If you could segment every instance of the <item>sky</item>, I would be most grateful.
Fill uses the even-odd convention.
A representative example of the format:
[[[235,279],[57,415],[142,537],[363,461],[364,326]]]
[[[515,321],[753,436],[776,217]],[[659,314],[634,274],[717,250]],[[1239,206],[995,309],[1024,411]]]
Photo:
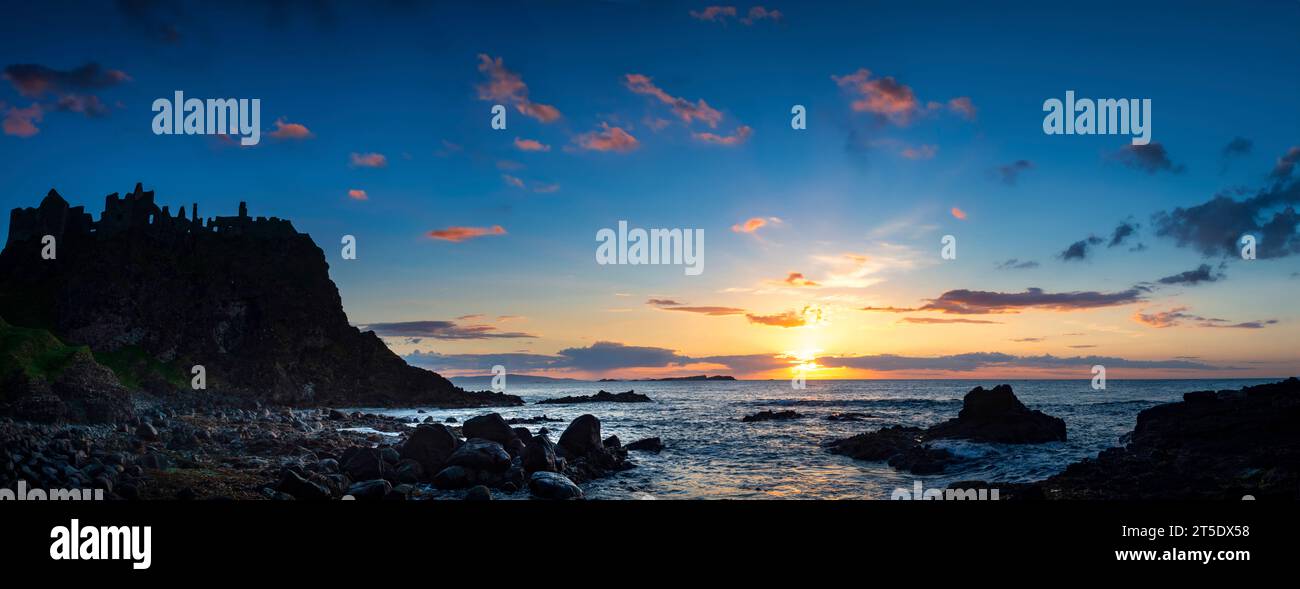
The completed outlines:
[[[729,374],[744,378],[1088,378],[1102,364],[1110,378],[1284,377],[1300,372],[1300,325],[1294,293],[1300,284],[1300,108],[1300,2],[1092,2],[1078,8],[1057,4],[815,2],[711,5],[691,2],[53,2],[10,5],[0,26],[0,175],[4,208],[35,206],[50,188],[98,215],[105,195],[141,184],[173,209],[197,201],[203,215],[230,215],[245,200],[252,215],[286,217],[323,248],[351,323],[374,331],[409,362],[449,375],[487,374],[498,363],[509,372],[584,378]],[[155,135],[152,103],[179,90],[194,98],[259,98],[261,143],[244,147],[225,135]],[[1127,135],[1046,135],[1044,100],[1080,97],[1151,99],[1151,143],[1135,147]],[[597,233],[627,226],[703,231],[703,272],[689,276],[680,265],[599,264]],[[1237,239],[1248,234],[1257,238],[1256,259],[1243,260]],[[356,237],[356,260],[341,257],[343,235]],[[792,129],[793,106],[804,106],[806,128]],[[494,129],[492,107],[505,106],[505,129]],[[956,257],[943,257],[944,236],[954,237]]]

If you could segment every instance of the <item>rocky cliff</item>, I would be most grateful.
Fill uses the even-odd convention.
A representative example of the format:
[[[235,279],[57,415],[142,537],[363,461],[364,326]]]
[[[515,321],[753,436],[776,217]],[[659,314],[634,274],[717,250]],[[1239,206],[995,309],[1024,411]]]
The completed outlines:
[[[154,204],[153,193],[139,186],[123,197],[109,195],[99,222],[52,190],[37,208],[13,210],[8,242],[0,256],[0,317],[17,326],[47,329],[71,346],[88,346],[95,354],[152,366],[166,374],[142,380],[141,388],[168,388],[168,382],[189,382],[192,366],[204,366],[208,391],[237,400],[293,405],[394,405],[481,406],[521,404],[516,396],[466,392],[433,372],[407,365],[372,332],[362,332],[349,324],[322,250],[287,220],[249,217],[242,203],[238,216],[200,219],[194,205],[188,218],[183,207],[176,216]],[[43,236],[55,236],[55,259],[42,259]]]

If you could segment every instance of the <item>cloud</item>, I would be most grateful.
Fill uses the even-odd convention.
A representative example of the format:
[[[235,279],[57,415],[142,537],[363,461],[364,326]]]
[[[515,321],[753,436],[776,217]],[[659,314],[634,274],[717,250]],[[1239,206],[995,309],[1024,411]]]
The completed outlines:
[[[967,214],[961,209],[957,207],[952,207],[950,211],[951,215],[955,218],[960,220],[964,220],[967,218]]]
[[[748,126],[742,125],[736,129],[734,134],[725,136],[719,135],[709,132],[698,132],[692,133],[692,137],[696,140],[725,146],[735,146],[744,143],[752,134],[752,128]]]
[[[538,193],[547,194],[556,192],[560,190],[560,185],[557,183],[534,183],[532,188],[533,192]]]
[[[641,346],[630,346],[614,342],[600,341],[584,348],[569,348],[561,350],[558,354],[561,358],[557,360],[556,367],[595,371],[603,371],[613,369],[643,367],[659,367],[684,364],[689,362],[690,358],[680,355],[673,350],[664,348]]]
[[[1140,311],[1134,314],[1134,321],[1156,328],[1165,328],[1179,326],[1190,323],[1197,327],[1210,328],[1261,329],[1269,325],[1280,323],[1277,319],[1260,320],[1234,323],[1228,320],[1217,318],[1209,318],[1189,313],[1187,307],[1178,307],[1165,311],[1160,311],[1149,313]]]
[[[689,125],[694,121],[700,121],[715,129],[722,118],[722,113],[711,107],[702,98],[693,103],[686,99],[672,96],[653,83],[650,77],[640,74],[626,74],[624,84],[632,93],[650,96],[671,107],[672,112],[685,123]]]
[[[427,236],[433,239],[455,242],[462,242],[474,238],[496,235],[503,235],[507,232],[499,225],[494,225],[490,227],[474,227],[454,226],[443,229],[430,231]]]
[[[355,167],[382,168],[387,166],[388,162],[386,156],[380,153],[360,153],[354,152],[350,154],[350,166]]]
[[[25,108],[10,107],[6,110],[3,122],[3,130],[5,134],[24,138],[33,136],[39,133],[40,129],[36,126],[36,122],[41,122],[44,115],[42,108],[37,104],[33,104]]]
[[[657,306],[680,306],[684,304],[671,299],[659,299],[651,298],[646,301],[646,305]]]
[[[1000,270],[1017,269],[1029,269],[1038,267],[1039,263],[1035,261],[1027,260],[1022,261],[1016,258],[1011,258],[997,264],[996,268]]]
[[[626,153],[637,149],[640,144],[636,138],[619,127],[612,127],[602,121],[601,130],[585,133],[575,137],[575,142],[583,149],[594,151]]]
[[[1057,256],[1064,261],[1079,260],[1086,259],[1091,246],[1099,245],[1104,241],[1095,235],[1076,242],[1072,244]]]
[[[1140,225],[1126,221],[1122,221],[1115,229],[1107,246],[1112,248],[1121,245],[1130,237],[1134,236],[1140,227]]]
[[[698,20],[707,21],[722,22],[729,17],[733,18],[737,16],[737,9],[733,6],[718,6],[708,6],[699,11],[693,10],[689,11],[690,16]]]
[[[1015,186],[1021,173],[1033,168],[1034,164],[1028,160],[1021,159],[998,167],[995,171],[1001,182],[1009,186]]]
[[[477,86],[478,95],[481,100],[509,103],[514,105],[519,112],[543,123],[550,123],[560,118],[561,114],[555,106],[533,102],[529,97],[529,90],[520,75],[505,68],[501,57],[495,59],[485,54],[478,54],[478,70],[488,77],[487,81]]]
[[[761,20],[767,19],[773,22],[781,22],[785,16],[780,10],[772,9],[768,9],[762,6],[752,6],[745,17],[739,21],[748,26],[753,24]]]
[[[977,114],[977,110],[969,97],[958,97],[949,100],[947,104],[948,108],[959,115],[968,120],[974,120]]]
[[[1253,196],[1240,201],[1222,192],[1208,201],[1188,208],[1178,207],[1170,211],[1159,211],[1151,217],[1158,236],[1172,239],[1180,247],[1191,247],[1206,256],[1234,257],[1239,255],[1238,245],[1242,236],[1249,234],[1257,237],[1257,258],[1281,258],[1300,252],[1300,238],[1296,232],[1300,219],[1294,208],[1300,201],[1300,181],[1279,182],[1268,188],[1259,191]]]
[[[549,152],[551,147],[536,140],[530,139],[524,139],[516,137],[514,141],[514,146],[522,151],[541,152]]]
[[[1057,293],[1046,292],[1039,288],[1029,288],[1022,292],[1010,293],[961,289],[948,291],[920,307],[912,308],[888,307],[863,307],[863,311],[906,312],[933,311],[951,314],[978,314],[1015,313],[1029,309],[1040,309],[1066,312],[1116,306],[1142,301],[1142,291],[1137,288],[1111,293],[1092,291],[1080,291]]]
[[[1035,343],[1045,341],[1045,338],[1041,337],[1024,337],[1022,338],[1017,338],[1010,340],[1018,343]]]
[[[1144,145],[1135,145],[1131,144],[1125,145],[1118,151],[1112,154],[1111,158],[1129,167],[1154,174],[1161,171],[1166,171],[1174,173],[1181,173],[1186,170],[1183,164],[1174,164],[1169,158],[1165,147],[1159,142],[1153,141]]]
[[[2,75],[22,95],[29,98],[40,99],[47,96],[63,97],[87,91],[109,88],[131,80],[130,76],[119,70],[101,68],[99,64],[92,62],[71,70],[59,70],[36,64],[16,64],[7,66]]]
[[[502,174],[503,181],[508,185],[516,188],[523,189],[526,187],[522,179],[516,177],[508,174]]]
[[[504,339],[535,338],[534,335],[518,332],[501,332],[495,326],[477,324],[461,325],[454,321],[436,320],[422,320],[417,321],[378,323],[358,325],[358,328],[364,331],[373,331],[380,337],[416,337],[449,340]]]
[[[267,134],[268,136],[276,139],[289,140],[302,140],[314,138],[314,134],[304,125],[297,123],[289,123],[282,117],[274,122],[276,129]]]
[[[552,355],[525,353],[469,354],[442,354],[435,352],[417,351],[402,357],[410,364],[427,368],[439,372],[477,370],[487,373],[492,366],[501,365],[513,372],[528,370],[548,369],[554,367],[562,358]]]
[[[1179,284],[1197,285],[1203,282],[1216,282],[1225,276],[1221,273],[1215,273],[1210,265],[1206,264],[1201,264],[1198,268],[1162,278],[1158,280],[1159,283],[1168,285]]]
[[[776,217],[752,217],[741,223],[732,225],[731,230],[737,233],[754,233],[766,226],[780,224],[781,220]]]
[[[903,158],[914,160],[926,160],[931,159],[937,154],[938,146],[928,144],[924,144],[919,146],[909,146],[904,148],[900,153]]]
[[[787,277],[779,282],[786,285],[797,287],[817,287],[821,284],[805,278],[804,274],[797,272],[790,272]]]
[[[717,306],[669,306],[659,305],[665,310],[677,311],[701,314],[712,316],[723,316],[744,314],[746,311],[740,308]]]
[[[922,317],[907,317],[900,320],[901,322],[917,324],[1000,324],[1001,322],[985,320],[980,320],[961,318],[944,318]]]
[[[798,310],[794,310],[772,315],[763,315],[751,313],[746,313],[746,317],[751,323],[788,328],[819,324],[823,321],[824,313],[822,309],[813,305],[809,305]]]
[[[1021,356],[992,352],[977,352],[931,357],[917,357],[888,354],[860,356],[822,357],[816,359],[817,364],[827,367],[853,368],[876,371],[928,371],[967,372],[985,368],[1079,368],[1085,371],[1094,365],[1100,364],[1112,368],[1196,370],[1216,369],[1216,367],[1202,363],[1183,360],[1132,360],[1115,357],[1089,356],[1077,357],[1059,357],[1051,355]]]
[[[348,189],[347,196],[352,199],[362,201],[368,200],[368,195],[365,190],[359,189]]]
[[[1221,155],[1226,168],[1228,160],[1238,157],[1250,154],[1253,148],[1253,142],[1246,138],[1238,136],[1233,139],[1222,148]]]
[[[1278,158],[1276,165],[1270,175],[1273,179],[1283,180],[1290,177],[1300,159],[1300,146],[1293,146],[1282,156]]]
[[[899,125],[907,125],[919,109],[919,103],[912,89],[889,76],[881,78],[872,78],[872,73],[867,68],[860,68],[856,72],[842,76],[832,76],[834,82],[853,96],[851,107],[853,111],[873,113]]]

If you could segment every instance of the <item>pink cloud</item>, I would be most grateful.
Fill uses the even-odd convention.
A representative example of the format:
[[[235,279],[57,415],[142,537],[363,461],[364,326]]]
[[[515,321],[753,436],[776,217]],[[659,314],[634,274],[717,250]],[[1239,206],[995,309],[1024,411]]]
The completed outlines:
[[[347,193],[348,197],[354,200],[363,201],[368,200],[368,196],[365,190],[359,189],[350,189]]]
[[[855,72],[844,76],[831,76],[835,82],[855,96],[851,106],[854,111],[874,113],[885,117],[897,124],[907,124],[919,108],[917,98],[911,88],[898,82],[892,77],[872,78],[869,70],[861,68]]]
[[[523,180],[514,176],[507,174],[502,174],[502,177],[506,184],[513,187],[523,189],[525,186]]]
[[[702,99],[693,103],[683,98],[672,96],[654,84],[650,77],[640,74],[625,74],[625,86],[634,93],[651,96],[663,103],[671,106],[673,113],[689,125],[694,120],[702,121],[711,128],[715,128],[722,118],[722,113],[711,107]]]
[[[427,236],[434,239],[459,243],[474,238],[495,235],[503,235],[507,232],[499,225],[494,225],[490,227],[474,227],[454,226],[439,230],[430,231]]]
[[[35,124],[43,119],[44,112],[38,103],[25,108],[10,107],[6,112],[3,123],[3,130],[5,134],[24,138],[33,136],[39,132],[39,128]]]
[[[727,146],[734,146],[744,143],[751,136],[752,132],[751,126],[743,126],[738,127],[733,135],[723,136],[708,132],[697,133],[693,133],[692,137],[700,141]]]
[[[530,139],[524,139],[516,137],[514,141],[515,147],[523,151],[537,151],[546,152],[550,151],[551,147],[536,140]]]
[[[378,153],[360,153],[354,152],[350,154],[350,165],[354,167],[360,167],[379,168],[386,167],[388,162],[385,155]]]
[[[477,86],[478,93],[480,100],[512,103],[520,113],[548,124],[561,117],[561,113],[554,106],[533,102],[529,97],[529,90],[520,75],[504,67],[502,58],[493,58],[485,54],[479,54],[478,70],[489,78],[486,82]]]
[[[274,122],[276,129],[267,134],[272,138],[288,140],[301,140],[314,138],[314,134],[304,125],[297,123],[289,123],[282,117]]]
[[[961,209],[957,207],[952,207],[950,212],[953,217],[960,220],[964,220],[967,218],[967,214]]]
[[[948,108],[968,120],[975,120],[977,111],[970,98],[962,96],[948,100]]]
[[[581,148],[594,151],[612,151],[622,153],[633,151],[639,147],[639,141],[620,127],[612,127],[607,123],[601,122],[601,130],[589,132],[577,136],[575,140]]]
[[[914,160],[931,159],[937,154],[938,147],[934,145],[925,144],[915,147],[908,146],[901,151],[901,155],[906,158]]]
[[[779,22],[784,18],[784,14],[780,11],[775,9],[767,9],[762,6],[753,6],[748,12],[747,17],[740,19],[743,24],[747,25],[751,25],[758,21],[765,19],[769,19],[774,22]]]
[[[707,21],[722,21],[728,17],[735,18],[738,12],[734,6],[718,6],[709,6],[700,11],[689,11],[690,16],[698,20]]]
[[[759,217],[755,217],[747,220],[742,224],[734,224],[731,228],[732,232],[743,233],[753,233],[770,223],[767,219]]]

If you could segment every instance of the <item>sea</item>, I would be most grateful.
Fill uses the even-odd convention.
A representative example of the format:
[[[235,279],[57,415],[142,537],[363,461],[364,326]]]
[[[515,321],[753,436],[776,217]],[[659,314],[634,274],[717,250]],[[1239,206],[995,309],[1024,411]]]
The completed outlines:
[[[636,468],[582,485],[588,499],[653,500],[692,499],[890,499],[896,489],[941,488],[960,480],[1028,482],[1054,475],[1073,462],[1096,456],[1103,449],[1123,445],[1120,439],[1133,429],[1138,412],[1158,404],[1179,401],[1187,391],[1232,389],[1281,379],[1235,380],[1109,380],[1104,390],[1092,390],[1090,380],[845,380],[807,381],[806,389],[794,390],[788,381],[685,381],[555,382],[509,385],[506,392],[523,397],[525,406],[487,409],[440,409],[425,407],[363,410],[417,420],[454,418],[459,422],[494,410],[506,418],[544,416],[561,421],[526,425],[534,433],[545,427],[554,442],[571,420],[587,412],[601,419],[603,437],[615,434],[624,444],[647,437],[660,437],[666,447],[661,453],[630,452]],[[1026,405],[1066,421],[1067,441],[1041,444],[990,444],[955,440],[935,442],[964,459],[941,474],[924,476],[896,471],[883,462],[860,461],[826,452],[825,443],[891,425],[928,426],[956,416],[968,390],[1004,384],[1012,385],[1015,395]],[[634,390],[653,399],[651,403],[590,403],[567,405],[536,405],[537,401],[562,396],[594,394],[600,390],[619,392]],[[793,410],[804,416],[793,420],[742,422],[744,416],[765,410]],[[872,416],[864,421],[829,421],[828,416],[851,411]],[[516,496],[496,494],[500,499],[527,498],[526,490]]]

